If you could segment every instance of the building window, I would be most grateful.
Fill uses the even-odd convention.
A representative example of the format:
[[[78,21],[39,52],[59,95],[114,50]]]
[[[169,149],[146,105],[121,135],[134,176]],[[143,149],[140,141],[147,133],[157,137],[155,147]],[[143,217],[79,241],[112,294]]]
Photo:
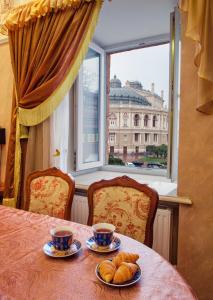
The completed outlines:
[[[135,148],[135,152],[138,153],[139,153],[139,146],[136,146]]]
[[[153,117],[153,127],[156,127],[157,118],[155,114]]]
[[[139,126],[139,114],[135,114],[134,119],[134,126]]]
[[[110,154],[113,155],[114,153],[114,146],[110,146]]]
[[[144,127],[147,127],[148,125],[148,118],[149,120],[148,115],[145,115],[144,118]]]
[[[117,126],[116,125],[116,119],[117,119],[115,114],[113,113],[111,113],[109,117],[109,125],[113,127]]]
[[[156,134],[154,134],[154,142],[157,142],[158,140],[158,135]]]
[[[145,141],[146,143],[149,142],[149,134],[147,133],[145,133]]]
[[[110,143],[114,143],[115,141],[115,133],[109,133],[109,139]]]
[[[124,127],[128,127],[127,123],[128,117],[127,113],[125,112],[123,115],[123,125]]]
[[[139,140],[139,133],[135,133],[135,142],[138,142]]]

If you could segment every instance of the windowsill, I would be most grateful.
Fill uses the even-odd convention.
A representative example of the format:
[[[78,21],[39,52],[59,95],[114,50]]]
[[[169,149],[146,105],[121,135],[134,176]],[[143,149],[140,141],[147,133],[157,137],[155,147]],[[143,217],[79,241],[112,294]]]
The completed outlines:
[[[93,172],[81,175],[76,175],[75,178],[76,188],[82,190],[87,190],[90,184],[94,182],[99,181],[102,179],[111,179],[118,176],[126,175],[136,180],[141,183],[145,183],[146,184],[157,191],[159,195],[161,201],[171,202],[179,204],[184,204],[191,205],[192,203],[190,199],[186,197],[177,197],[177,184],[171,182],[171,180],[163,176],[157,176],[137,174],[127,173],[122,172],[102,171]]]

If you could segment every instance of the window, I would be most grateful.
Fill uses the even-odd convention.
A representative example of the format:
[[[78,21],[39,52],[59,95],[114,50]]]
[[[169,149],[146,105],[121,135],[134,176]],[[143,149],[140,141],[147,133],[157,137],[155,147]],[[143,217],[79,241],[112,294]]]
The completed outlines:
[[[124,146],[123,149],[123,154],[126,155],[127,153],[127,146]]]
[[[134,137],[135,135],[135,142],[138,142],[139,140],[139,133],[135,133]]]
[[[115,114],[113,113],[109,115],[109,125],[112,127],[116,127],[116,121],[117,119]]]
[[[148,115],[145,115],[144,118],[144,127],[148,127],[148,119],[149,119]]]
[[[109,139],[110,143],[115,143],[115,133],[109,133]]]
[[[139,151],[139,146],[136,146],[135,149],[135,151],[138,155]]]
[[[154,114],[153,119],[153,127],[156,127],[157,118]]]
[[[114,146],[110,146],[110,154],[113,155],[114,153]]]
[[[149,133],[145,133],[145,141],[146,143],[149,142]]]
[[[134,126],[137,126],[135,127],[139,126],[139,115],[137,114],[135,114],[134,119]]]
[[[87,169],[93,167],[103,165],[103,152],[104,130],[102,118],[103,120],[104,116],[104,52],[98,47],[92,44],[87,53],[80,70],[77,82],[77,111],[78,109],[77,118],[77,138],[76,167],[77,170]],[[112,125],[114,125],[114,120],[112,120]]]
[[[156,134],[154,134],[154,142],[157,142],[158,140],[158,135]]]
[[[127,123],[128,119],[128,117],[127,113],[124,113],[123,116],[123,125],[124,127],[128,127]]]

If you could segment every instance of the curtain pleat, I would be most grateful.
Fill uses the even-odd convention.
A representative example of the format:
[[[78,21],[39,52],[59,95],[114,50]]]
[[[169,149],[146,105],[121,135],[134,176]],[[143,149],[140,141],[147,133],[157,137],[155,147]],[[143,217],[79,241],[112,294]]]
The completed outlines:
[[[195,50],[194,63],[197,68],[198,80],[197,110],[204,113],[213,115],[213,48],[213,0],[182,0],[179,5],[182,11],[187,12],[187,21],[186,36],[187,36],[195,41]]]

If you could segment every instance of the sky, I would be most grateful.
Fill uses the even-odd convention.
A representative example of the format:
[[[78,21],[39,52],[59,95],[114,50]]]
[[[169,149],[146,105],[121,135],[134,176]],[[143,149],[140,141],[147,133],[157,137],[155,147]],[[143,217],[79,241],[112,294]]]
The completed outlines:
[[[154,82],[155,84],[155,93],[161,96],[161,90],[164,90],[164,95],[165,103],[168,107],[169,80],[169,44],[164,44],[166,45],[161,45],[134,50],[113,54],[111,56],[110,76],[111,78],[115,75],[121,80],[123,86],[127,80],[136,80],[141,82],[144,89],[148,89],[151,90],[151,83]]]

